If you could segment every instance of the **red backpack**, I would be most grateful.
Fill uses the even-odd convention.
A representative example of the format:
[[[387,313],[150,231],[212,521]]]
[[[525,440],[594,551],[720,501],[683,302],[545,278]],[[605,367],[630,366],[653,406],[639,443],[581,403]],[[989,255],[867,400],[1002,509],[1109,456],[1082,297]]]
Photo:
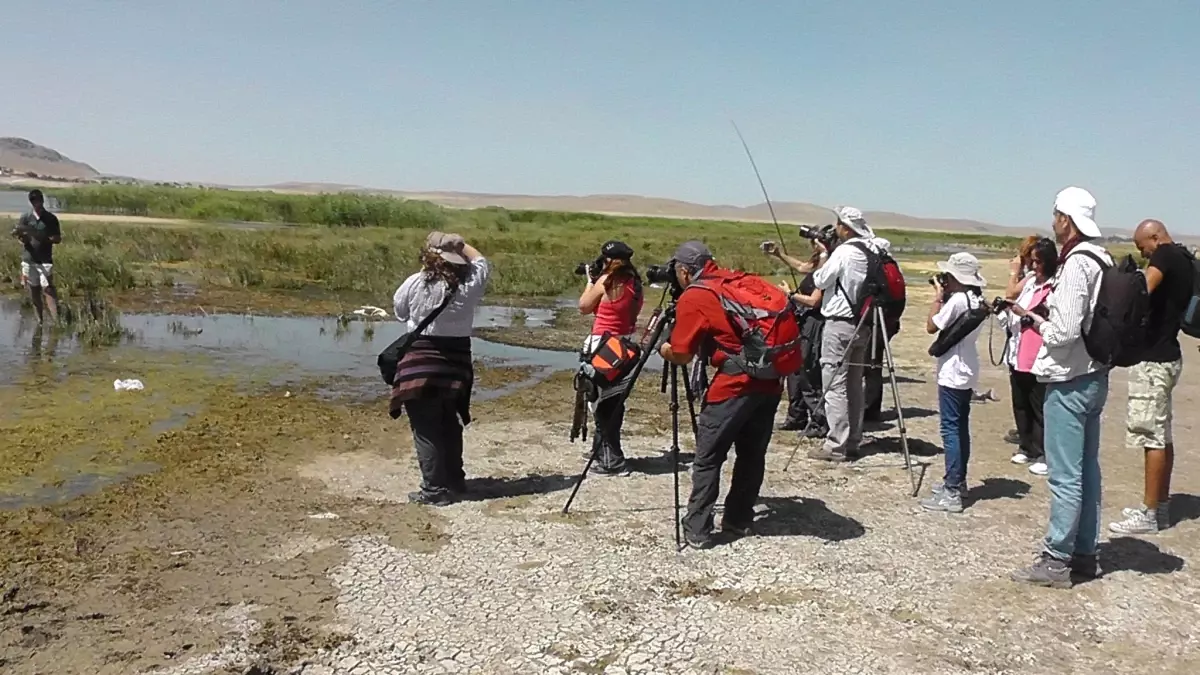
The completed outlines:
[[[797,373],[803,366],[799,323],[789,294],[759,277],[739,271],[718,270],[706,274],[688,287],[708,290],[716,295],[742,345],[741,352],[732,352],[718,345],[718,349],[726,355],[724,362],[717,364],[719,372],[730,374],[745,374],[755,379],[775,379]]]
[[[889,339],[899,332],[901,318],[906,306],[906,283],[899,265],[886,251],[878,250],[861,241],[852,241],[847,243],[864,253],[867,259],[867,276],[859,291],[859,297],[854,299],[849,298],[857,319],[873,309],[872,301],[877,299],[883,308],[884,318]]]

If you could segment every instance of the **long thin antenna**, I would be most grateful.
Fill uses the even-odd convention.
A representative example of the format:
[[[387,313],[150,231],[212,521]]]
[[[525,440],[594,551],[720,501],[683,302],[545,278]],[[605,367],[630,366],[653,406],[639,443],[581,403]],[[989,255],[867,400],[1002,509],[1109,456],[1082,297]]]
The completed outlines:
[[[731,123],[746,153],[758,182],[767,205],[773,222],[779,238],[779,244],[781,252],[787,256],[787,251],[782,230],[777,219],[773,205],[749,147],[736,123],[731,119]],[[791,275],[793,282],[793,288],[798,290],[799,284],[795,270],[788,264],[788,269]]]

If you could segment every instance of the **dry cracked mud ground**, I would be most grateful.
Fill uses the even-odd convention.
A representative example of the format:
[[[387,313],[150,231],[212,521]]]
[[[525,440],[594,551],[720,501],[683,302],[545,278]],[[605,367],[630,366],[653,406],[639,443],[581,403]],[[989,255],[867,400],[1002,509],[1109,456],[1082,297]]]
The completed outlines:
[[[78,535],[68,563],[29,556],[9,572],[0,613],[0,663],[6,673],[279,673],[373,675],[412,673],[696,673],[758,675],[809,673],[1200,673],[1200,585],[1192,563],[1200,553],[1200,463],[1190,448],[1200,383],[1191,342],[1183,383],[1177,393],[1176,526],[1156,537],[1103,537],[1103,578],[1065,591],[1016,586],[1006,573],[1030,560],[1044,531],[1048,501],[1046,481],[1007,461],[1013,449],[1001,440],[1011,423],[1005,375],[986,367],[983,384],[1003,400],[973,406],[970,506],[962,515],[924,514],[910,495],[893,420],[877,433],[872,455],[849,465],[810,462],[793,433],[776,433],[758,513],[758,534],[705,551],[675,550],[668,410],[652,376],[640,383],[624,438],[635,469],[630,477],[588,477],[569,516],[560,514],[584,448],[567,441],[570,397],[563,377],[479,407],[467,435],[467,466],[474,498],[439,510],[404,503],[418,481],[406,425],[386,419],[379,406],[325,413],[319,432],[291,435],[284,416],[262,431],[287,446],[287,452],[263,452],[258,465],[149,500],[89,538]],[[938,421],[926,339],[908,327],[897,343],[903,405],[914,460],[923,466],[923,492],[940,476]],[[1123,448],[1125,374],[1117,372],[1104,417],[1104,523],[1138,502],[1142,479],[1140,451]],[[86,519],[85,505],[53,516]],[[310,407],[284,414],[317,415]],[[690,481],[680,474],[684,500]]]

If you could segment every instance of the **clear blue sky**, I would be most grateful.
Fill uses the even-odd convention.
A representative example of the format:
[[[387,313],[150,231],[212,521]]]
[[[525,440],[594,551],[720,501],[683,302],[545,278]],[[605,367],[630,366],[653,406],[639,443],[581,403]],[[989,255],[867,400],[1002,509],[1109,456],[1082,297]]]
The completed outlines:
[[[0,98],[0,134],[25,136],[112,173],[152,178],[230,182],[331,181],[394,188],[542,194],[633,193],[711,203],[751,204],[762,200],[729,120],[736,119],[751,145],[773,198],[898,211],[915,215],[969,217],[1009,225],[1047,224],[1054,193],[1070,183],[1090,188],[1100,200],[1096,218],[1108,231],[1127,230],[1143,217],[1158,217],[1181,229],[1200,229],[1193,217],[1200,170],[1200,2],[1183,0],[1010,2],[950,1],[733,2],[710,0],[599,0],[386,1],[23,2],[0,0],[6,58]]]

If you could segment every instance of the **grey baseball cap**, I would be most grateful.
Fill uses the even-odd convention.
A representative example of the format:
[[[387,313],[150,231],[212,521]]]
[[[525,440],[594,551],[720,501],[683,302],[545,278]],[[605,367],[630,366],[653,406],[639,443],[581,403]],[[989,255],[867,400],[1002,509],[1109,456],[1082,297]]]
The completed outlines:
[[[678,247],[672,256],[670,260],[682,265],[689,270],[696,270],[703,266],[705,262],[713,260],[713,255],[703,242],[696,240],[692,240],[683,243]]]

